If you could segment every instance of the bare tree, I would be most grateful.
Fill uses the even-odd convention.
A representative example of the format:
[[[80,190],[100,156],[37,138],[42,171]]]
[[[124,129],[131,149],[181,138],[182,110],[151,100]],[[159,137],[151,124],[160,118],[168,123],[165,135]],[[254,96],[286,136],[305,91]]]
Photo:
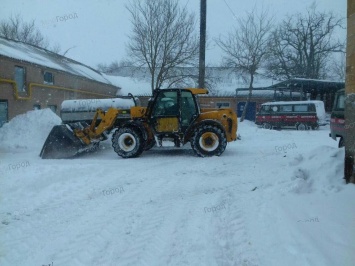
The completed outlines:
[[[139,79],[141,79],[139,78],[145,74],[141,74],[146,72],[141,71],[139,74],[139,68],[135,66],[134,65],[133,63],[128,60],[123,59],[119,62],[115,60],[108,64],[105,63],[101,63],[97,65],[97,69],[101,72],[107,74],[112,74],[120,76],[124,76],[135,77]]]
[[[7,20],[2,20],[0,23],[0,36],[9,39],[11,39],[23,42],[44,48],[48,48],[49,44],[46,39],[35,26],[35,21],[33,20],[30,22],[24,22],[21,16],[18,14],[14,16],[13,15]]]
[[[300,13],[288,17],[273,31],[269,47],[271,53],[267,64],[268,76],[277,79],[287,79],[295,77],[312,78],[312,79],[325,78],[327,74],[326,69],[329,62],[329,56],[334,53],[339,52],[343,52],[344,48],[344,43],[334,38],[334,34],[337,29],[342,27],[343,19],[338,18],[332,13],[316,12],[316,4],[312,4],[307,10],[306,14]]]
[[[52,47],[50,47],[49,42],[45,36],[43,36],[41,32],[36,28],[34,19],[29,22],[25,22],[19,14],[15,15],[15,16],[11,15],[9,19],[0,21],[0,36],[5,38],[23,42],[29,44],[37,46],[51,51],[59,54],[61,49],[59,44],[56,44]]]
[[[339,81],[345,81],[346,73],[346,54],[344,53],[342,53],[339,58],[334,58],[331,65],[330,70],[330,71],[332,74],[332,78],[333,78]]]
[[[267,47],[269,34],[271,32],[273,24],[273,18],[269,16],[268,11],[263,10],[258,14],[255,9],[253,11],[247,14],[246,18],[238,20],[238,26],[224,39],[219,38],[216,42],[219,47],[224,51],[224,66],[235,69],[236,74],[240,75],[245,81],[249,82],[249,93],[240,121],[242,122],[245,117],[248,104],[252,96],[253,85],[254,79],[263,63],[266,57],[268,51]]]
[[[147,66],[151,76],[151,87],[152,91],[156,88],[161,88],[164,82],[168,88],[181,81],[184,77],[178,74],[177,67],[187,66],[197,61],[198,49],[198,40],[194,33],[195,24],[195,19],[193,14],[189,14],[186,8],[180,8],[177,0],[157,0],[153,1],[147,0],[133,0],[127,8],[131,15],[131,20],[133,29],[127,49],[131,60],[138,66]]]

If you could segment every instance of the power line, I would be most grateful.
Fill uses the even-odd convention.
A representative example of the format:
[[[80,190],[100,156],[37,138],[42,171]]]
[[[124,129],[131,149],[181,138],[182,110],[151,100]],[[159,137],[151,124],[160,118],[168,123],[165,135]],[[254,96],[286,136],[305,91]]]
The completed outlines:
[[[236,15],[226,1],[227,0],[224,0],[224,2],[228,8],[235,18],[237,20],[238,19]]]
[[[185,10],[190,0],[188,0],[184,7]]]

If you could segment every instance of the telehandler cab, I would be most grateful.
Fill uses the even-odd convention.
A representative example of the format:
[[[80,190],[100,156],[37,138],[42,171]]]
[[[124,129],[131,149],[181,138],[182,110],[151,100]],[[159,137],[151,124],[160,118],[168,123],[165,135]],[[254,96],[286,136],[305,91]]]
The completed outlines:
[[[200,109],[196,95],[209,93],[206,89],[188,88],[186,89],[156,89],[146,108],[135,106],[128,109],[110,108],[105,112],[98,108],[90,126],[85,122],[70,123],[54,126],[42,148],[40,155],[42,159],[56,159],[72,157],[84,151],[98,147],[99,142],[108,138],[108,134],[113,131],[112,140],[112,145],[116,153],[123,158],[138,157],[144,150],[148,150],[155,145],[162,146],[162,141],[171,140],[178,148],[189,142],[196,155],[203,157],[222,155],[228,142],[237,140],[237,116],[231,108],[219,109]]]

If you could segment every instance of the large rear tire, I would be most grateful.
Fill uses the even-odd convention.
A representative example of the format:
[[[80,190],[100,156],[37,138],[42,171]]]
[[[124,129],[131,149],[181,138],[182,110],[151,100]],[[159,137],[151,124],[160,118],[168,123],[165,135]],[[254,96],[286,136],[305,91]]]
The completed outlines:
[[[200,127],[196,129],[193,136],[191,140],[191,145],[196,155],[202,157],[219,156],[223,153],[227,145],[227,141],[224,132],[220,129],[218,127],[209,125],[205,125]]]
[[[144,142],[141,133],[137,130],[133,128],[126,127],[116,130],[112,137],[112,145],[116,153],[123,158],[129,158],[138,157],[143,151],[144,146]]]

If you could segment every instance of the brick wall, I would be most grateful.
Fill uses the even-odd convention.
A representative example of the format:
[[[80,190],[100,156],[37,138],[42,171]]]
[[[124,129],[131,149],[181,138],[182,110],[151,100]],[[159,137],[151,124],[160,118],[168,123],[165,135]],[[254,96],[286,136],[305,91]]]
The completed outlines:
[[[8,117],[10,119],[17,115],[33,109],[34,104],[38,104],[42,109],[52,105],[57,105],[57,113],[59,116],[60,106],[63,100],[72,99],[109,98],[116,97],[117,87],[70,74],[62,71],[51,69],[21,61],[0,56],[0,79],[5,79],[14,80],[15,76],[15,66],[20,66],[25,68],[26,73],[25,84],[26,88],[25,92],[19,92],[18,97],[30,97],[30,83],[37,83],[42,85],[55,86],[61,88],[46,88],[38,86],[32,86],[32,94],[30,99],[16,99],[12,85],[8,83],[0,82],[0,101],[8,100]],[[44,84],[44,72],[46,71],[52,73],[54,77],[54,81],[53,85]]]

